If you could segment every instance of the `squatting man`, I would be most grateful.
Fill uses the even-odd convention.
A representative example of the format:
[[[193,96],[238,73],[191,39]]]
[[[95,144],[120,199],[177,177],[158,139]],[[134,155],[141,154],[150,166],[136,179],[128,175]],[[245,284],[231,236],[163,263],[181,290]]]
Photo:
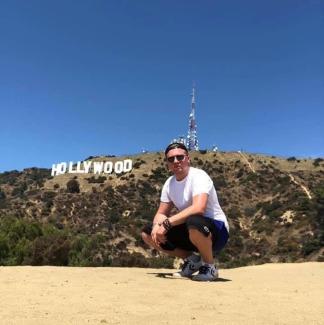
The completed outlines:
[[[191,278],[197,281],[212,281],[218,278],[218,271],[214,264],[214,258],[226,245],[229,235],[229,228],[227,219],[219,204],[215,188],[211,179],[205,171],[190,166],[190,158],[186,146],[181,143],[172,143],[165,149],[165,156],[168,168],[173,174],[165,183],[162,190],[160,204],[152,224],[145,226],[142,232],[142,238],[148,245],[171,256],[182,258],[184,262],[180,271],[175,273],[174,276]],[[171,211],[175,207],[179,212],[171,216]]]

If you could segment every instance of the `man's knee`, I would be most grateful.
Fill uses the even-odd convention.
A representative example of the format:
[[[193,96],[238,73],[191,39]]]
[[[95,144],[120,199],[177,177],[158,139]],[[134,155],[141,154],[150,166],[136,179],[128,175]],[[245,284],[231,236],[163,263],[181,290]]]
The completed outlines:
[[[152,225],[150,224],[148,224],[144,226],[141,233],[141,236],[144,241],[147,242],[147,240],[151,240]]]
[[[206,237],[201,231],[195,228],[190,228],[188,229],[189,235],[189,240],[193,242],[201,239],[205,239]]]
[[[147,234],[146,232],[142,231],[141,236],[143,240],[143,241],[147,243],[149,241],[151,241],[151,235]]]
[[[211,230],[209,224],[207,227],[206,220],[204,220],[205,217],[198,215],[195,215],[188,217],[186,221],[186,225],[189,232],[189,237],[191,232],[191,236],[201,236],[201,235],[205,237],[211,238]],[[192,230],[196,230],[194,231],[190,231]]]

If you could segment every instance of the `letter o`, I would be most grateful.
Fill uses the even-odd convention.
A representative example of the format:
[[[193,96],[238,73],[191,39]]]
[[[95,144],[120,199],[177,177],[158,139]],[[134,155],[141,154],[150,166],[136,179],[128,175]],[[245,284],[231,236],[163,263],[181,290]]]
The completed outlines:
[[[117,161],[115,164],[114,168],[116,173],[118,174],[122,173],[124,169],[123,166],[123,161]]]
[[[113,163],[109,161],[107,162],[105,162],[104,167],[104,171],[103,169],[104,173],[110,174],[111,172],[112,174],[113,167]]]
[[[132,160],[130,159],[126,159],[125,161],[124,159],[124,164],[123,168],[124,172],[128,172],[132,170]]]

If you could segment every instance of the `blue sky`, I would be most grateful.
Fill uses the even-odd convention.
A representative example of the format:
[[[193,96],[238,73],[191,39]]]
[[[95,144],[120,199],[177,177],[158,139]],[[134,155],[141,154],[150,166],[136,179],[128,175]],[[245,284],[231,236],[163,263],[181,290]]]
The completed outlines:
[[[191,87],[194,80],[197,88],[197,119],[200,148],[209,148],[214,144],[224,151],[243,150],[249,152],[283,156],[324,157],[324,21],[324,3],[318,0],[227,1],[157,0],[125,1],[121,0],[65,1],[29,1],[1,0],[0,6],[0,172],[31,167],[51,167],[52,163],[81,160],[91,155],[126,154],[139,153],[143,147],[150,151],[161,150],[175,137],[187,134]]]

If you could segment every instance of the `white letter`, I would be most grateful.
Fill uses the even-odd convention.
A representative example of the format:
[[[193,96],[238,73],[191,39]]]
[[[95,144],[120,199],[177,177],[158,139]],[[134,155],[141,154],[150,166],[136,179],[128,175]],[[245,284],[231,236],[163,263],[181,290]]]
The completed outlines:
[[[85,170],[84,172],[86,173],[90,173],[89,172],[91,165],[92,161],[86,161],[84,162],[83,162]]]
[[[123,161],[125,162],[124,163],[123,168],[124,172],[128,172],[132,170],[132,161],[131,159],[127,159]]]
[[[59,174],[59,170],[60,164],[52,164],[52,167],[51,176],[55,176]]]
[[[115,164],[114,168],[116,173],[118,174],[123,172],[123,162],[121,161],[117,161]]]
[[[58,165],[59,171],[58,169],[57,175],[66,173],[67,167],[67,163],[63,162],[59,164]]]
[[[113,163],[111,162],[105,162],[104,167],[104,173],[110,174],[111,172],[112,174],[113,167]]]
[[[76,173],[84,173],[85,171],[81,169],[81,162],[79,161],[78,160],[77,165]]]
[[[70,161],[69,164],[68,172],[71,173],[75,173],[78,171],[74,170],[73,169],[73,161]]]
[[[95,175],[96,173],[100,174],[102,172],[103,166],[103,162],[94,162],[94,171]]]

